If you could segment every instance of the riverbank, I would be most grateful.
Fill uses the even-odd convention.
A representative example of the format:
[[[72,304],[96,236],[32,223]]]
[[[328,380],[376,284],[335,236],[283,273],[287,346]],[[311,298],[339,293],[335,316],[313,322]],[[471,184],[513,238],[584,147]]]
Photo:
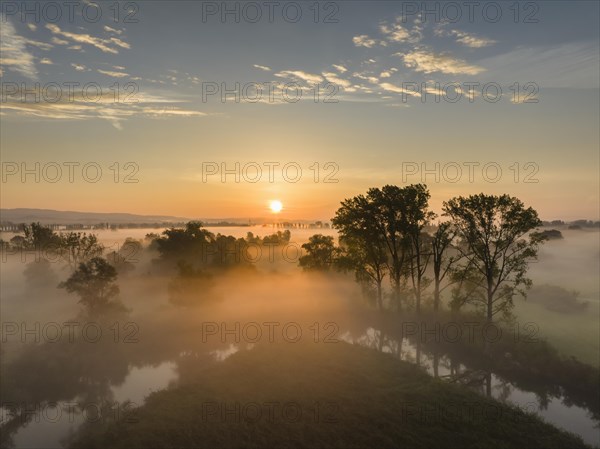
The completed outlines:
[[[71,442],[72,448],[203,447],[410,447],[472,448],[487,447],[518,448],[588,448],[578,437],[555,428],[533,415],[468,390],[428,376],[416,366],[359,346],[340,342],[331,344],[291,343],[261,346],[237,352],[218,364],[206,367],[191,360],[181,375],[191,382],[151,394],[143,405],[122,415],[119,420],[99,426],[91,423],[83,427]]]

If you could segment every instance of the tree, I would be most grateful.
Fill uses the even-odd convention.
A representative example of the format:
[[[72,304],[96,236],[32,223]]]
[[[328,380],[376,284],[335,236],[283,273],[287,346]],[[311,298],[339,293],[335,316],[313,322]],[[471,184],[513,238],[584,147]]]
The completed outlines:
[[[60,247],[61,241],[59,235],[54,232],[50,227],[41,225],[38,221],[38,223],[32,223],[29,225],[23,225],[24,239],[24,246],[29,249],[35,249],[41,251],[57,251]]]
[[[388,257],[385,246],[382,240],[374,240],[370,243],[365,239],[350,237],[342,237],[339,242],[343,245],[342,254],[338,259],[338,266],[343,270],[349,269],[354,271],[356,281],[361,284],[365,292],[369,293],[374,292],[376,303],[379,310],[383,311],[384,307],[383,302],[383,281],[388,271]]]
[[[66,257],[68,262],[71,267],[77,267],[81,264],[89,261],[94,258],[101,256],[104,250],[104,246],[100,244],[96,235],[92,234],[71,232],[63,234],[60,234],[60,246],[62,250],[66,252]]]
[[[117,273],[121,275],[125,275],[135,270],[135,265],[128,260],[127,256],[124,256],[122,252],[112,251],[106,255],[107,261],[116,269]]]
[[[60,283],[57,287],[66,289],[70,293],[74,293],[80,296],[79,303],[83,304],[90,312],[93,315],[105,310],[110,306],[117,304],[112,302],[119,292],[119,288],[116,283],[117,275],[117,270],[104,259],[100,257],[95,257],[88,261],[80,264],[77,270],[73,272],[69,278],[65,281]]]
[[[536,211],[530,207],[526,208],[519,199],[505,194],[501,196],[480,194],[467,197],[457,197],[443,203],[444,213],[451,218],[454,231],[463,244],[457,247],[467,264],[462,268],[462,274],[473,287],[463,300],[484,308],[488,323],[492,321],[494,316],[499,313],[508,315],[513,306],[513,296],[518,293],[525,297],[525,290],[531,286],[531,280],[525,277],[529,261],[536,258],[539,245],[546,239],[540,233],[530,232],[542,224]]]
[[[339,249],[334,246],[334,238],[331,236],[325,236],[321,234],[315,234],[309,238],[308,242],[302,245],[302,247],[307,253],[299,258],[299,265],[306,271],[329,271],[339,255]]]
[[[178,261],[182,260],[189,263],[200,265],[207,264],[207,247],[215,241],[216,236],[202,227],[202,223],[197,221],[192,221],[187,223],[185,228],[171,228],[162,232],[163,236],[155,240],[160,255],[163,260],[172,261]]]
[[[411,256],[409,260],[410,274],[415,300],[416,312],[420,313],[421,300],[422,292],[429,282],[424,276],[431,258],[430,243],[431,237],[423,230],[435,217],[435,213],[428,210],[430,194],[425,185],[421,184],[406,186],[402,191],[402,201],[398,202],[401,210],[402,229],[410,243],[409,248]]]
[[[213,242],[209,245],[210,251],[206,251],[208,256],[205,264],[219,269],[224,269],[243,266],[247,268],[251,266],[251,258],[248,252],[249,242],[241,238],[237,238],[230,236],[218,234]]]
[[[288,229],[284,231],[278,231],[274,234],[265,236],[262,240],[262,244],[267,245],[283,245],[288,244],[291,238],[291,233]]]
[[[389,272],[393,287],[393,295],[396,302],[398,311],[401,311],[401,301],[402,279],[406,269],[405,264],[408,254],[408,241],[404,232],[404,223],[402,214],[403,190],[396,186],[386,185],[382,189],[374,188],[368,189],[367,198],[371,205],[372,217],[373,222],[377,227],[381,236],[386,244],[390,257]]]
[[[382,188],[370,188],[365,196],[361,195],[343,201],[332,222],[334,227],[338,229],[343,237],[351,238],[354,243],[360,242],[364,247],[362,253],[368,257],[364,260],[369,262],[377,277],[378,264],[385,263],[392,285],[393,297],[400,312],[402,303],[401,294],[409,278],[412,282],[412,289],[415,296],[417,310],[419,312],[422,292],[428,283],[424,276],[429,260],[430,254],[426,243],[427,237],[423,230],[435,215],[428,208],[429,193],[425,185],[417,184],[402,188],[388,184]],[[384,259],[381,254],[382,249],[388,254]],[[367,251],[372,251],[370,255]]]
[[[375,210],[366,197],[360,195],[353,198],[344,200],[332,221],[333,227],[340,232],[340,243],[343,247],[343,255],[339,261],[342,269],[352,269],[355,273],[356,280],[360,283],[374,284],[378,308],[383,311],[383,298],[382,283],[388,271],[388,256],[386,243],[383,236],[374,220]]]
[[[142,241],[129,237],[128,237],[118,249],[117,251],[112,251],[105,256],[109,263],[115,267],[119,275],[125,275],[135,270],[135,265],[139,260],[138,258],[142,250]]]
[[[447,256],[447,252],[452,248],[452,243],[454,239],[454,235],[452,229],[452,223],[449,221],[438,223],[436,231],[433,233],[431,241],[431,250],[434,279],[434,310],[437,311],[439,310],[441,291],[445,289],[450,283],[442,288],[441,283],[451,271],[453,266],[460,258],[460,256]]]
[[[15,235],[17,236],[12,237],[9,242],[12,247],[20,249],[24,249],[28,246],[27,245],[25,237],[19,235]]]

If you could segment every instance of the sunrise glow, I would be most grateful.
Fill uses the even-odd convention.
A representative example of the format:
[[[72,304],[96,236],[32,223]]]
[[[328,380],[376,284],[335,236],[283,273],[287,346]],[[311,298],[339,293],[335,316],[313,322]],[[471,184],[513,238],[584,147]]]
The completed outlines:
[[[271,201],[269,206],[271,211],[274,213],[280,213],[283,208],[281,201],[276,200],[272,200],[274,201]]]

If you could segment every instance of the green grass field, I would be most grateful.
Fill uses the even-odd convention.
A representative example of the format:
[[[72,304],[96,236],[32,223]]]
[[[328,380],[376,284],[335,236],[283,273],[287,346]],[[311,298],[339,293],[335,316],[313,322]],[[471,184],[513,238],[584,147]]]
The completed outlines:
[[[321,344],[298,343],[261,346],[239,352],[220,362],[205,366],[199,363],[180,364],[180,375],[193,382],[151,394],[144,405],[128,413],[116,422],[84,428],[71,442],[73,448],[211,448],[257,447],[299,448],[327,447],[350,448],[573,448],[586,447],[579,438],[559,430],[535,417],[459,386],[448,384],[428,376],[415,366],[398,360],[389,355],[345,343]]]

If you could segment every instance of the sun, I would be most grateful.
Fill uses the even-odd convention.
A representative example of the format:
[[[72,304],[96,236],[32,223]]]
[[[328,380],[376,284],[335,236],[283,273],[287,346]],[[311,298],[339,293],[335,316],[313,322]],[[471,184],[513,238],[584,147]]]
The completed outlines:
[[[283,206],[281,202],[282,201],[274,200],[270,202],[270,208],[273,213],[278,213],[282,211]]]

